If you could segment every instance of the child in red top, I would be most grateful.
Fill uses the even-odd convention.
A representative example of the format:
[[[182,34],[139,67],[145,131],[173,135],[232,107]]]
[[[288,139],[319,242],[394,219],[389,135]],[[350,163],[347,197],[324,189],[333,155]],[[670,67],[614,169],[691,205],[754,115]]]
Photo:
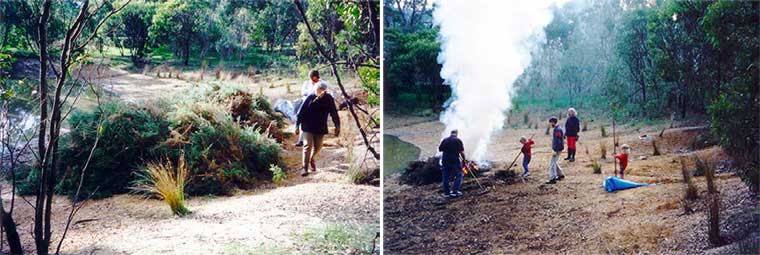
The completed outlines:
[[[621,179],[624,179],[624,171],[627,167],[628,163],[628,158],[630,151],[630,147],[626,144],[621,145],[623,151],[621,154],[615,155],[615,159],[620,162],[620,169]]]
[[[531,139],[526,139],[524,136],[520,138],[520,141],[523,145],[521,149],[521,151],[524,155],[523,161],[522,165],[524,169],[524,173],[521,176],[526,177],[530,175],[528,167],[529,162],[530,164],[531,156],[531,147],[534,143],[535,142]]]

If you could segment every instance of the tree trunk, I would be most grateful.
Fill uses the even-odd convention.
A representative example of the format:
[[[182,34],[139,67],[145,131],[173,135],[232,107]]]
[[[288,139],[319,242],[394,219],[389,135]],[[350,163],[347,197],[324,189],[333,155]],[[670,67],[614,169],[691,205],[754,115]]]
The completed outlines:
[[[17,226],[10,213],[5,211],[1,203],[0,204],[0,211],[3,229],[4,229],[7,240],[10,250],[10,254],[23,254],[23,250],[18,232],[17,231]]]
[[[189,62],[189,58],[190,44],[189,40],[184,42],[183,53],[183,59],[184,66],[188,66]]]
[[[41,158],[38,166],[41,171],[41,176],[38,178],[37,185],[38,190],[35,209],[34,228],[35,245],[38,254],[48,254],[49,242],[47,242],[43,233],[44,225],[43,209],[43,204],[46,185],[43,181],[48,177],[48,171],[46,171],[45,162],[46,143],[45,142],[47,122],[47,70],[48,66],[47,49],[47,42],[48,22],[50,14],[51,4],[51,0],[45,0],[42,9],[42,13],[37,25],[38,31],[38,44],[40,63],[40,83],[38,88],[40,103],[40,125],[38,139],[38,152]]]

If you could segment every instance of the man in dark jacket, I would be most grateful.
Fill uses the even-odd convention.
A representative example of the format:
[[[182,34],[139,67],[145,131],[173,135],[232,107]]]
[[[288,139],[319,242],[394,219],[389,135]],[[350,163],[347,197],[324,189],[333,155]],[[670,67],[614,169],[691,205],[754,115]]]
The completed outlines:
[[[315,159],[321,149],[324,135],[328,133],[327,119],[329,114],[335,126],[335,134],[337,137],[340,133],[340,122],[334,98],[330,94],[326,92],[328,86],[324,83],[317,83],[315,86],[315,94],[309,95],[304,101],[297,115],[296,128],[296,132],[298,136],[299,129],[304,132],[304,136],[305,144],[303,148],[303,167],[301,175],[304,176],[308,175],[308,170],[310,166],[316,172]]]
[[[580,122],[576,115],[578,114],[574,108],[568,108],[568,114],[569,118],[567,119],[565,124],[565,128],[567,140],[568,151],[567,158],[563,159],[571,162],[575,162],[576,148],[576,143],[578,139],[578,133],[580,130]]]
[[[441,162],[442,168],[442,180],[444,192],[444,197],[457,197],[463,194],[459,191],[463,177],[462,170],[462,165],[459,157],[461,156],[462,160],[466,160],[462,141],[457,136],[459,131],[455,130],[452,130],[449,137],[442,140],[439,146],[439,150],[442,154]],[[453,189],[450,190],[449,185],[449,181],[451,174],[454,174],[455,180],[454,179]]]
[[[552,117],[548,120],[550,124],[553,129],[552,149],[553,153],[550,162],[549,179],[545,184],[555,184],[557,180],[561,180],[565,178],[562,170],[559,164],[558,159],[560,156],[563,149],[564,151],[564,134],[563,130],[559,127],[558,122],[556,117]]]

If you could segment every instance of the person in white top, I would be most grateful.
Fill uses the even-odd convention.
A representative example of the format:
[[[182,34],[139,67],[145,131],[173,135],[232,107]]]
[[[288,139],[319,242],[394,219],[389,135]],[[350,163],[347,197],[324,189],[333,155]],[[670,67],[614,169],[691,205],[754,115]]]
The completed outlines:
[[[315,93],[315,88],[317,88],[317,85],[321,83],[325,84],[326,91],[329,91],[328,83],[320,79],[320,75],[317,70],[313,70],[309,72],[309,80],[305,81],[302,86],[301,90],[301,94],[302,98],[299,99],[294,102],[294,107],[295,115],[297,115],[301,105],[308,96]],[[302,132],[298,138],[297,142],[295,146],[299,147],[303,146],[303,141],[304,137]]]

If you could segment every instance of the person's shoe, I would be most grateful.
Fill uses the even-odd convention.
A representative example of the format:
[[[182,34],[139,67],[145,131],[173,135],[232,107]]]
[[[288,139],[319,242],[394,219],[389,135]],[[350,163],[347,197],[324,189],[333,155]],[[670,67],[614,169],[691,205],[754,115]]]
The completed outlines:
[[[296,142],[298,143],[294,144],[294,146],[298,147],[302,147],[304,145],[303,142]]]
[[[564,158],[564,160],[568,160],[572,159],[568,156],[569,157]]]
[[[563,175],[559,176],[558,175],[557,180],[562,180],[566,177]]]
[[[569,162],[575,162],[575,158],[571,158],[570,157]]]
[[[530,172],[528,171],[529,172],[524,172],[522,175],[522,177],[526,177],[530,176]]]
[[[303,168],[301,172],[301,176],[307,176],[308,174],[308,170],[307,168]]]
[[[552,179],[546,182],[544,183],[547,184],[556,184],[556,179]]]
[[[459,191],[455,191],[457,192],[453,192],[449,195],[451,195],[451,197],[459,197],[463,195],[463,193]]]
[[[316,172],[317,170],[316,166],[315,161],[311,160],[310,163],[310,167],[312,168],[312,172]]]
[[[451,198],[451,195],[448,193],[444,193],[443,196],[445,198]]]

